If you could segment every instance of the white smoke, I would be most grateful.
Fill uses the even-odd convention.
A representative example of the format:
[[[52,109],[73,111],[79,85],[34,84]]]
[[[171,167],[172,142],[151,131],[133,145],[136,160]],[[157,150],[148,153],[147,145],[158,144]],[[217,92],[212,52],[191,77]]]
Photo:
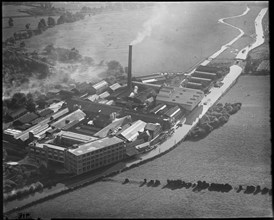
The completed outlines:
[[[130,45],[135,45],[142,42],[145,38],[150,36],[152,32],[153,27],[154,27],[162,23],[163,19],[168,13],[167,6],[162,3],[158,3],[160,4],[156,4],[156,5],[153,9],[151,17],[143,24],[143,30],[137,34],[137,35],[136,39],[131,42]]]

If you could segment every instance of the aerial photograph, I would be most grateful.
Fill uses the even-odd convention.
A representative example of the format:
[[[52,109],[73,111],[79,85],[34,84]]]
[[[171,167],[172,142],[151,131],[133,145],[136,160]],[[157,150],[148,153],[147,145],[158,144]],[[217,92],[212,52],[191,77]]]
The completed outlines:
[[[9,2],[2,2],[2,87],[3,219],[44,219],[159,218],[273,218],[271,128],[269,18],[269,1],[162,1],[110,2]]]

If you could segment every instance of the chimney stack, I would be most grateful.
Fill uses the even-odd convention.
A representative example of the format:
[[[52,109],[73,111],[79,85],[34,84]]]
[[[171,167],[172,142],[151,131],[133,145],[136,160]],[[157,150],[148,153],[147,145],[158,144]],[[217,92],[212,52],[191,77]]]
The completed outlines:
[[[129,50],[128,65],[128,88],[131,92],[132,88],[132,45],[129,45]]]

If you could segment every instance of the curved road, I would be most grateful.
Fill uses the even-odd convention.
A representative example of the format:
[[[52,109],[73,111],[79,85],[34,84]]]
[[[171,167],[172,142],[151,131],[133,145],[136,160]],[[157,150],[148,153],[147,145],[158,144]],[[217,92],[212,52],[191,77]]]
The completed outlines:
[[[245,11],[242,14],[234,16],[223,18],[219,19],[218,22],[227,25],[240,31],[240,34],[233,39],[228,43],[222,46],[221,49],[208,58],[208,59],[200,64],[204,66],[211,62],[212,59],[214,59],[227,49],[230,46],[234,43],[240,38],[244,35],[244,31],[239,28],[228,23],[227,23],[223,21],[229,19],[239,17],[246,15],[249,11],[250,9],[248,6]],[[193,73],[195,71],[194,69]]]

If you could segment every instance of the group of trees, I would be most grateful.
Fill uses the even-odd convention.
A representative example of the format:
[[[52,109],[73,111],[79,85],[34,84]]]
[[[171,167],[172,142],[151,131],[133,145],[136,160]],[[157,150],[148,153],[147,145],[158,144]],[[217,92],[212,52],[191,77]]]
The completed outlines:
[[[85,15],[80,12],[77,12],[74,14],[70,12],[66,11],[68,12],[66,12],[60,16],[57,20],[57,24],[70,23],[78,21],[84,19]]]
[[[4,201],[8,201],[13,200],[17,198],[22,197],[29,194],[33,193],[37,191],[43,191],[43,187],[44,187],[42,183],[38,182],[34,183],[29,186],[24,187],[24,188],[12,190],[10,193],[4,193],[4,197],[3,195]]]
[[[111,84],[116,83],[116,82],[125,78],[125,73],[124,69],[120,63],[118,61],[112,60],[107,63],[107,69],[105,73],[106,77],[105,80],[109,83]]]
[[[69,49],[63,48],[55,48],[53,44],[50,44],[45,47],[43,51],[43,54],[47,56],[47,60],[50,61],[69,62],[69,63],[82,61],[83,58],[82,57],[79,52],[76,48]],[[89,62],[93,62],[94,61],[86,58],[85,57],[85,61]]]
[[[80,12],[83,13],[88,13],[94,15],[107,11],[119,10],[126,9],[135,9],[142,8],[146,7],[151,6],[154,4],[152,3],[112,3],[114,4],[110,4],[96,8],[97,7],[91,8],[86,6],[82,7]]]
[[[38,78],[40,79],[45,78],[50,75],[50,71],[47,65],[42,63],[36,62],[38,61],[28,59],[22,54],[15,51],[12,51],[7,49],[3,49],[2,54],[3,59],[2,68],[2,79],[4,83],[5,88],[7,89],[11,89],[17,87],[17,88],[24,84],[28,85],[30,77]]]
[[[30,25],[28,22],[25,26],[26,31],[24,31],[14,32],[13,36],[8,38],[4,41],[4,45],[14,45],[16,42],[16,40],[26,39],[31,37],[34,35],[40,34],[48,28],[53,27],[56,25],[56,22],[54,18],[50,17],[49,16],[46,24],[46,20],[44,18],[39,21],[37,26],[37,30],[30,30]],[[13,21],[11,17],[9,20],[9,26],[12,27],[13,25]]]
[[[25,107],[28,111],[33,112],[37,111],[36,110],[36,105],[34,101],[33,96],[31,93],[26,94],[22,93],[16,93],[11,97],[13,98],[8,99],[4,99],[2,102],[3,106],[3,110],[5,110],[7,111],[2,113],[7,113],[8,109],[17,109],[23,107]]]

